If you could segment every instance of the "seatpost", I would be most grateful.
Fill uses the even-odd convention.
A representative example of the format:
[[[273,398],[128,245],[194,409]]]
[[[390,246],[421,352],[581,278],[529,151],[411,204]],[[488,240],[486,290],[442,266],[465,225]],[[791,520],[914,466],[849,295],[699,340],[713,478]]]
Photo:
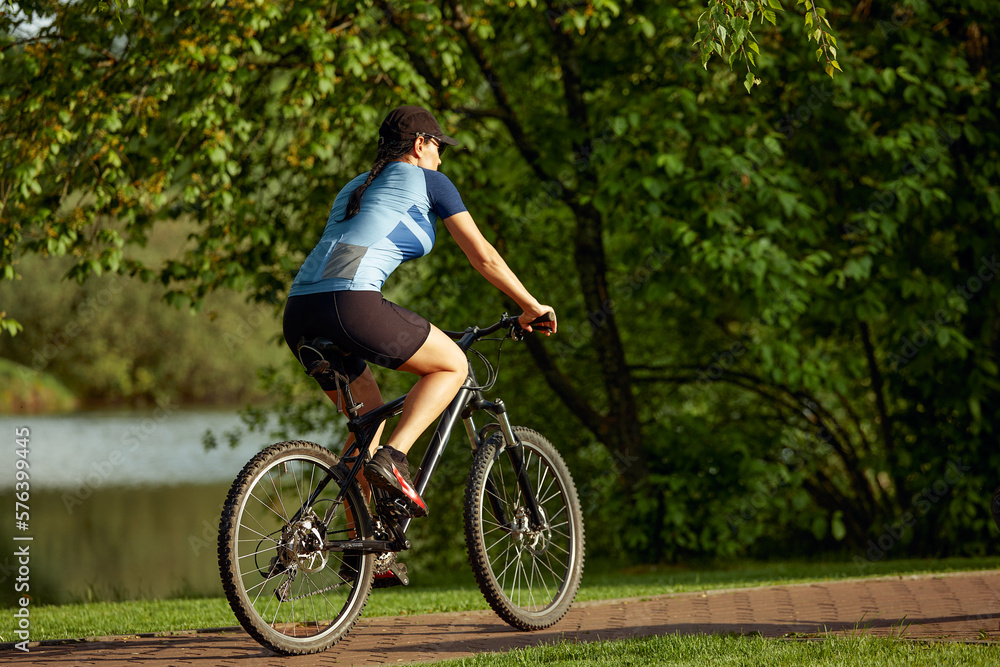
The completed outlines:
[[[345,400],[345,406],[350,419],[358,419],[360,408],[364,407],[364,403],[355,403],[350,387],[350,383],[348,382],[340,383],[341,376],[338,373],[337,378],[337,383],[341,394]]]

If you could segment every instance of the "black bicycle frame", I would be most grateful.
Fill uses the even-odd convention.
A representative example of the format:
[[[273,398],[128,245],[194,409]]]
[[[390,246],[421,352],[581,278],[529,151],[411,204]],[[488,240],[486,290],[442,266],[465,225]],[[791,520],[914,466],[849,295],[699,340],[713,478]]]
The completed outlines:
[[[502,401],[493,402],[485,400],[477,386],[475,373],[470,362],[468,376],[453,400],[442,414],[414,479],[414,485],[418,495],[423,496],[440,461],[456,423],[460,418],[465,420],[467,432],[474,449],[482,444],[471,417],[473,411],[486,410],[497,416],[500,422],[497,426],[509,444],[509,452],[532,523],[537,526],[542,525],[539,509],[524,468],[517,441],[506,415],[506,409]],[[341,503],[351,482],[360,470],[363,461],[362,448],[368,447],[376,431],[383,422],[401,413],[407,395],[404,395],[356,417],[351,418],[348,423],[349,430],[355,435],[355,442],[345,454],[345,458],[357,450],[358,455],[336,499],[334,506]],[[330,548],[337,551],[352,550],[371,552],[388,550],[389,542],[382,540],[348,540]],[[456,341],[463,351],[467,351],[477,339],[477,329],[469,329]],[[499,504],[494,484],[488,482],[487,489],[498,518],[503,522],[503,511]],[[331,478],[327,476],[310,496],[306,506],[311,504]],[[412,519],[404,518],[398,524],[398,534],[404,536]],[[347,398],[352,405],[353,399]]]

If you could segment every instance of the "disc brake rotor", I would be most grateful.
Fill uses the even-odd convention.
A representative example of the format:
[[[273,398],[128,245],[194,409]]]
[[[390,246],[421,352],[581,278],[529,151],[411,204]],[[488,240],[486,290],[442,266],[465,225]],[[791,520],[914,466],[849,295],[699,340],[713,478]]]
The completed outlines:
[[[519,507],[515,512],[511,527],[511,535],[515,542],[535,556],[543,555],[549,548],[551,541],[551,529],[543,508],[538,508],[539,514],[542,521],[542,527],[533,530],[530,526],[529,510],[524,507]]]
[[[306,573],[313,573],[321,570],[327,565],[328,555],[324,549],[325,541],[325,527],[318,519],[314,513],[311,512],[296,522],[288,524],[282,532],[282,538],[278,548],[278,561],[287,569],[296,569]]]

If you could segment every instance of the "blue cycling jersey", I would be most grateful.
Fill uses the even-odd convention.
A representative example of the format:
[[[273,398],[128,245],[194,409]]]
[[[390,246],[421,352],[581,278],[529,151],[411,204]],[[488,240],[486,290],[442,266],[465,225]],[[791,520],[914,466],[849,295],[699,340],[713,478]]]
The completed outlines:
[[[467,210],[454,184],[442,173],[403,162],[390,162],[365,191],[360,212],[349,220],[343,220],[351,193],[367,179],[368,172],[358,176],[345,186],[337,195],[321,239],[302,265],[292,285],[289,296],[335,291],[380,291],[385,280],[402,262],[426,255],[431,249],[435,240],[437,216],[443,219]]]

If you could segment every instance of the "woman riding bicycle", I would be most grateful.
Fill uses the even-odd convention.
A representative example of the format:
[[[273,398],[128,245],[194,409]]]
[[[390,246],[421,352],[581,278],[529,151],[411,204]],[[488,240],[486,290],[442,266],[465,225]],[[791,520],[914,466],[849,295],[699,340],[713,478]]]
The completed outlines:
[[[366,362],[409,372],[420,377],[409,393],[399,422],[385,446],[374,451],[364,470],[368,482],[404,500],[412,516],[426,516],[427,507],[412,486],[406,454],[422,432],[444,411],[467,377],[467,357],[451,339],[424,318],[381,297],[382,284],[400,263],[428,254],[435,240],[438,216],[478,272],[516,302],[523,312],[518,321],[527,332],[532,330],[531,322],[556,332],[555,311],[535,300],[479,230],[452,182],[438,170],[445,147],[459,142],[445,135],[431,113],[417,106],[403,106],[391,111],[379,128],[378,152],[372,169],[354,178],[336,196],[321,239],[304,262],[294,280],[284,312],[283,332],[286,343],[298,357],[300,340],[321,337],[331,340],[345,353],[342,360],[354,399],[364,404],[362,414],[383,404],[381,394]],[[336,382],[323,380],[319,383],[336,405],[342,405]],[[371,447],[379,443],[381,428]]]

